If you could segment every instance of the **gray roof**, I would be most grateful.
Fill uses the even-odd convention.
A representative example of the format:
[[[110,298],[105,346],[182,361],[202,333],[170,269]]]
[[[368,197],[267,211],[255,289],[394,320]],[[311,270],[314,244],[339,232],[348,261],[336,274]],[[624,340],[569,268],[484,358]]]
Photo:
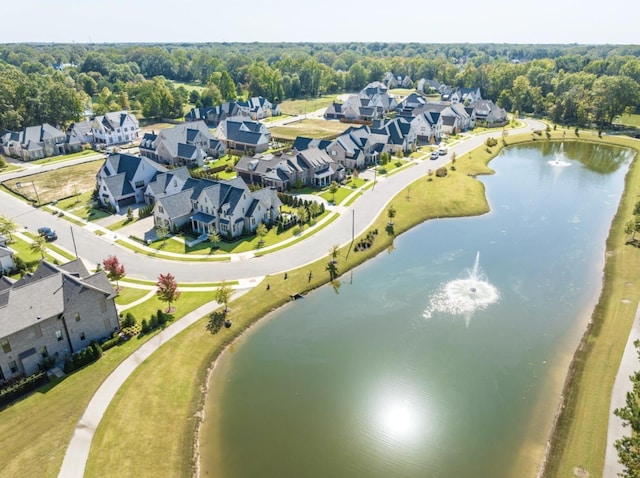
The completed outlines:
[[[0,337],[5,337],[38,323],[41,320],[60,315],[65,312],[66,305],[73,301],[84,290],[91,290],[103,294],[105,298],[115,296],[115,291],[102,271],[84,279],[73,275],[58,266],[42,261],[34,273],[26,276],[14,283],[0,294]],[[73,264],[68,267],[76,271],[80,269],[79,264]]]
[[[170,195],[157,197],[158,204],[163,207],[167,215],[173,219],[190,214],[192,210],[191,196],[194,190],[189,189]]]

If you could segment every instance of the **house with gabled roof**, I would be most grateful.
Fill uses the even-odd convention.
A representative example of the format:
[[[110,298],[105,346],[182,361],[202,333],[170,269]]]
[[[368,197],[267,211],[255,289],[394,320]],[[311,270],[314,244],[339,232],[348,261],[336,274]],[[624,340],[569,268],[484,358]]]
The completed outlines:
[[[139,136],[139,123],[134,115],[126,111],[120,111],[116,112],[109,112],[99,116],[94,117],[92,121],[92,131],[94,144],[106,146],[121,144],[137,140]]]
[[[235,118],[227,118],[221,122],[215,132],[215,138],[223,142],[228,150],[263,152],[267,150],[271,141],[271,134],[267,128],[262,123],[237,117]]]
[[[191,218],[192,229],[208,235],[214,230],[224,237],[236,238],[247,232],[253,232],[261,221],[270,226],[279,214],[279,209],[282,204],[276,193],[275,189],[264,189],[251,192],[243,180],[238,177],[232,180],[224,181],[219,181],[202,180],[192,196],[193,209],[195,213]]]
[[[412,88],[414,84],[410,77],[407,75],[395,75],[391,72],[386,72],[383,81],[386,86],[391,89],[394,88]]]
[[[324,150],[331,144],[330,140],[310,138],[307,137],[297,136],[292,145],[292,150],[301,151],[312,148],[316,148]]]
[[[277,116],[281,114],[278,105],[272,103],[262,96],[250,97],[247,101],[233,101],[225,102],[220,105],[201,108],[192,108],[185,116],[185,121],[193,121],[204,120],[208,126],[215,128],[226,118],[237,117],[245,117],[255,121],[273,116]]]
[[[416,89],[421,92],[425,94],[430,94],[437,93],[441,85],[437,80],[431,79],[421,78],[416,85]]]
[[[62,363],[68,357],[89,345],[92,341],[110,337],[115,332],[119,330],[118,316],[114,300],[116,293],[103,271],[90,273],[79,259],[58,266],[42,260],[35,272],[15,281],[0,279],[0,383],[21,375],[30,375],[40,370],[43,360],[53,357],[57,363]]]
[[[490,126],[493,125],[504,125],[508,120],[508,116],[506,110],[498,106],[490,100],[478,100],[471,104],[476,114],[476,120],[484,125]]]
[[[215,138],[204,121],[201,120],[180,124],[173,127],[161,130],[157,134],[153,131],[145,134],[141,140],[139,149],[141,155],[160,163],[170,165],[175,167],[184,165],[192,167],[202,166],[206,158],[217,158],[226,151],[224,145]]]
[[[145,202],[145,191],[149,183],[154,180],[157,173],[168,171],[165,167],[147,158],[121,153],[108,155],[96,176],[98,197],[103,206],[111,206],[120,214],[128,206]]]
[[[374,163],[380,151],[375,145],[379,143],[371,138],[371,131],[368,126],[364,125],[359,127],[350,127],[333,141],[326,149],[331,159],[341,164],[348,169],[362,169],[365,165]]]
[[[13,132],[6,130],[0,134],[0,153],[7,156],[16,157],[24,161],[31,161],[51,156],[80,151],[82,145],[74,141],[68,142],[66,134],[57,128],[46,123],[41,125],[25,127],[21,132]]]
[[[339,163],[331,158],[327,152],[316,147],[312,147],[299,151],[293,149],[290,153],[280,154],[257,154],[253,156],[243,156],[236,165],[236,170],[239,176],[248,184],[255,184],[265,187],[271,187],[281,191],[285,191],[296,185],[317,187],[319,188],[327,186],[333,181],[341,181],[345,175],[344,167]]]
[[[430,144],[435,142],[439,142],[442,134],[442,118],[439,111],[425,111],[412,118],[412,125],[416,134],[417,140],[422,144]]]
[[[169,195],[177,193],[185,189],[189,189],[195,180],[191,175],[187,167],[181,167],[162,172],[160,170],[151,180],[146,187],[144,194],[145,203],[150,204],[154,203],[158,197],[165,195]]]
[[[451,94],[449,101],[453,104],[458,103],[462,103],[466,105],[470,104],[478,100],[482,99],[481,93],[479,87],[475,88],[459,88]]]

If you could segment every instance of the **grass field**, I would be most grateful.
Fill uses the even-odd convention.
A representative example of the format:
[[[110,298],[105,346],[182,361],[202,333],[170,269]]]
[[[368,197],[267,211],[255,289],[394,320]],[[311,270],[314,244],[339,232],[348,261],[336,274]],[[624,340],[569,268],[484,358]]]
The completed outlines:
[[[199,92],[197,93],[202,93],[205,89],[205,87],[199,84],[191,83],[180,82],[176,81],[172,81],[173,84],[175,88],[184,87],[188,92],[193,91],[194,90]]]
[[[0,175],[20,170],[23,168],[20,166],[15,164],[7,163],[5,167],[1,168],[0,169]]]
[[[279,105],[281,113],[288,115],[303,115],[306,113],[315,111],[326,108],[333,102],[337,100],[336,95],[324,95],[318,98],[290,100],[286,100]]]
[[[143,297],[149,293],[149,290],[144,289],[140,289],[120,286],[122,288],[118,291],[118,295],[115,300],[116,304],[121,305],[126,305],[131,303]]]
[[[284,126],[279,126],[271,128],[270,130],[274,138],[280,138],[286,140],[293,140],[298,136],[303,136],[317,138],[323,138],[330,139],[335,137],[345,131],[350,126],[336,121],[329,121],[321,119],[305,119],[298,122],[288,124]]]
[[[37,164],[41,165],[59,162],[80,158],[92,156],[97,156],[101,158],[104,155],[91,149],[65,155],[54,156],[32,161],[31,164]]]
[[[624,125],[632,126],[635,127],[640,128],[640,114],[630,114],[624,113],[617,121],[617,123]]]
[[[35,174],[16,179],[8,180],[2,184],[11,191],[22,196],[28,200],[35,202],[39,199],[39,204],[45,204],[95,189],[95,177],[99,168],[103,163],[102,159],[77,165],[64,167],[55,170]]]

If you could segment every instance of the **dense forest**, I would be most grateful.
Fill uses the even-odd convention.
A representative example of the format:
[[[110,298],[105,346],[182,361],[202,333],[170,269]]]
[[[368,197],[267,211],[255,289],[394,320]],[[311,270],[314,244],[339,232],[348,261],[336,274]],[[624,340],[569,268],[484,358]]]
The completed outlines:
[[[381,80],[385,72],[410,76],[414,81],[421,78],[434,79],[451,86],[480,87],[483,97],[491,99],[509,111],[547,117],[553,121],[569,125],[607,127],[623,112],[640,112],[640,46],[625,46],[469,44],[357,43],[219,43],[212,44],[0,44],[0,129],[19,130],[25,126],[47,123],[63,126],[80,118],[87,109],[96,114],[123,109],[139,110],[145,117],[176,118],[182,116],[185,105],[210,106],[239,97],[262,95],[274,102],[358,90],[371,81]],[[195,83],[205,88],[201,91],[189,91],[173,82]]]

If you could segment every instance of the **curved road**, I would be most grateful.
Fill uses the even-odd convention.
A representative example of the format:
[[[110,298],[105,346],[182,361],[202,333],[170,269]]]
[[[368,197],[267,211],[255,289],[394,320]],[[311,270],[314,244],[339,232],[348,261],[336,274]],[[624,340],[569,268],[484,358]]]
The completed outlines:
[[[300,242],[286,248],[263,256],[238,261],[205,263],[170,261],[137,254],[113,243],[114,237],[97,236],[86,229],[73,225],[51,214],[28,205],[8,194],[0,194],[1,214],[13,217],[16,222],[31,230],[35,230],[44,225],[53,226],[57,231],[60,245],[73,252],[72,228],[79,256],[89,263],[98,264],[108,255],[116,252],[122,263],[126,264],[128,276],[155,280],[160,273],[172,272],[179,282],[202,282],[245,279],[250,282],[252,278],[273,274],[300,267],[328,254],[331,244],[348,244],[356,236],[367,229],[391,199],[401,190],[419,178],[450,161],[451,153],[455,152],[458,157],[483,144],[487,137],[496,135],[492,132],[470,137],[450,148],[450,153],[435,160],[419,160],[413,165],[389,177],[380,178],[373,189],[368,190],[331,224]],[[94,434],[111,400],[119,388],[138,365],[164,343],[195,321],[218,306],[215,302],[200,307],[163,331],[137,350],[117,367],[95,393],[77,425],[65,455],[58,478],[79,478],[83,476]],[[525,120],[529,129],[544,129],[545,125],[537,120]]]
[[[179,282],[211,282],[260,277],[300,267],[314,261],[327,254],[332,243],[343,245],[351,242],[353,229],[356,236],[367,229],[394,195],[420,177],[448,162],[453,151],[459,156],[481,145],[488,136],[497,136],[494,132],[471,137],[450,148],[450,153],[435,160],[416,161],[414,165],[386,178],[379,177],[374,188],[368,190],[331,224],[302,241],[283,249],[258,257],[224,262],[183,262],[154,258],[133,252],[116,244],[115,236],[97,236],[86,229],[74,225],[63,219],[29,205],[7,194],[0,195],[1,214],[13,217],[16,222],[33,231],[44,225],[55,228],[59,237],[57,243],[70,251],[74,251],[71,229],[73,229],[78,255],[90,264],[97,264],[110,254],[116,254],[127,269],[128,277],[155,280],[159,274],[171,272]],[[540,121],[527,120],[528,129],[545,129]]]

